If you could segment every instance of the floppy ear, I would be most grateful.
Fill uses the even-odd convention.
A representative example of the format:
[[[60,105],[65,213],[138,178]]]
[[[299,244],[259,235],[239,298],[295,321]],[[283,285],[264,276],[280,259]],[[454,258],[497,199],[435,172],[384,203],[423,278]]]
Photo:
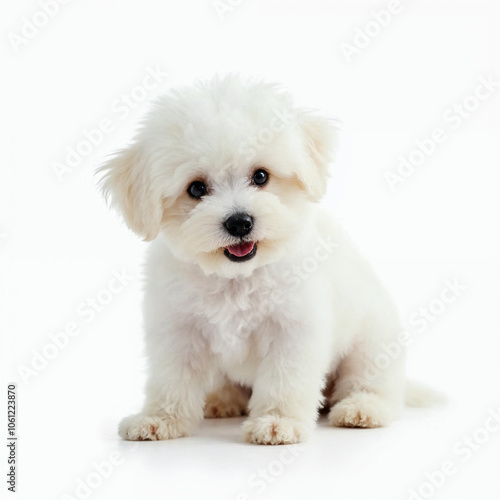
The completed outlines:
[[[329,164],[333,159],[333,153],[336,141],[337,129],[333,120],[307,112],[305,112],[298,116],[299,123],[304,139],[307,157],[305,167],[298,172],[299,181],[301,182],[309,196],[315,201],[319,200],[326,192],[326,185],[329,174]]]
[[[158,188],[158,182],[155,183],[152,174],[151,162],[136,144],[127,149],[119,151],[110,161],[97,171],[104,174],[100,181],[101,187],[106,200],[111,200],[111,205],[121,213],[130,229],[143,237],[146,242],[155,238],[159,231],[163,213],[162,194]]]

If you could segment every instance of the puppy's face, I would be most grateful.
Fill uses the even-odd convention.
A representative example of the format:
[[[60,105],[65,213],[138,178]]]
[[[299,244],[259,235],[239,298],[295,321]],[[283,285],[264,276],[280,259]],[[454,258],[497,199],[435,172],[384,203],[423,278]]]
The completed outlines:
[[[200,86],[181,90],[161,99],[147,118],[133,145],[120,153],[105,166],[104,191],[109,194],[131,228],[148,240],[161,235],[178,260],[198,264],[205,273],[229,277],[251,274],[256,268],[278,260],[300,242],[300,235],[306,226],[310,205],[321,197],[326,188],[327,166],[332,145],[332,125],[328,120],[294,110],[288,95],[269,85],[244,83],[232,77]]]
[[[178,190],[173,196],[166,197],[160,232],[177,258],[198,263],[207,274],[215,273],[227,277],[250,274],[255,268],[279,259],[289,248],[297,238],[306,223],[305,215],[307,206],[310,202],[296,179],[281,176],[279,170],[271,161],[245,161],[244,157],[236,156],[232,159],[226,158],[227,163],[218,165],[213,157],[205,165],[199,157],[192,169],[186,168],[178,172],[181,181]]]

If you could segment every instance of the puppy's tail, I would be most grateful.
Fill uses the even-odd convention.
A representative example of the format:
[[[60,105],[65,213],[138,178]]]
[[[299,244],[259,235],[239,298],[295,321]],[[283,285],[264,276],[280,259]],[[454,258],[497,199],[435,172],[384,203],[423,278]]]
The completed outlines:
[[[431,388],[425,384],[411,380],[407,380],[406,385],[405,402],[407,406],[416,407],[424,407],[444,404],[447,399],[444,393]]]

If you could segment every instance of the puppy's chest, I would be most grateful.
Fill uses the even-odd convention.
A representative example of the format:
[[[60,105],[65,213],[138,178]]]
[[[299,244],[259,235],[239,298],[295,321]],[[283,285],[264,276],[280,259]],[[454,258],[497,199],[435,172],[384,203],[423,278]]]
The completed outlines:
[[[258,280],[231,280],[206,289],[199,295],[197,301],[199,305],[198,312],[203,323],[202,330],[203,335],[208,341],[213,352],[229,359],[236,359],[240,362],[249,355],[252,350],[258,347],[258,331],[263,322],[272,314],[274,308],[273,297],[276,293],[277,284],[274,279],[267,277]]]

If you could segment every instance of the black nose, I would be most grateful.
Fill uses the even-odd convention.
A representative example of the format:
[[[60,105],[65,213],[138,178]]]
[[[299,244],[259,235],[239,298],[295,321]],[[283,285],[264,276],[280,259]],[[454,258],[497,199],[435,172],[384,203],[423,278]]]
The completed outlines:
[[[253,219],[250,215],[243,213],[238,213],[229,217],[224,223],[224,225],[229,234],[233,236],[242,237],[250,233],[253,227]]]

